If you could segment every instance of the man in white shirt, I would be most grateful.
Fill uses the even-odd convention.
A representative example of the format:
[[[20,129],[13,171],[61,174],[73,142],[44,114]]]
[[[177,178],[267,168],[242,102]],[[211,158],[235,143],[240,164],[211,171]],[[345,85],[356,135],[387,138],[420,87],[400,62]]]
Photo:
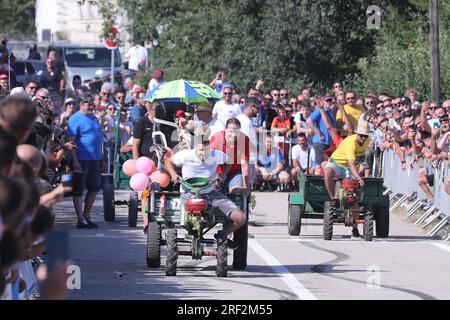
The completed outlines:
[[[223,98],[223,91],[226,85],[227,86],[231,84],[227,81],[227,72],[225,69],[221,69],[216,76],[216,77],[210,84],[211,87],[214,88],[221,98],[222,96]]]
[[[252,119],[257,117],[260,111],[261,107],[261,101],[257,98],[249,98],[246,102],[244,112],[236,117],[241,124],[241,132],[245,134],[249,138],[250,144],[250,182],[253,187],[256,174],[256,170],[254,166],[257,160],[257,150],[258,142],[255,129],[253,123]]]
[[[233,90],[232,86],[228,85],[223,88],[224,99],[217,102],[214,107],[212,112],[213,118],[219,120],[225,124],[231,118],[236,118],[241,112],[241,107],[237,104],[233,104],[232,101]]]
[[[315,159],[315,154],[314,149],[310,146],[308,144],[306,136],[304,133],[300,133],[297,138],[297,143],[292,149],[292,167],[291,174],[294,180],[294,181],[298,181],[298,176],[300,172],[306,173],[308,166],[308,152],[309,154],[309,170],[308,174],[313,174],[316,166]]]
[[[227,163],[227,158],[226,154],[220,151],[216,150],[211,151],[209,144],[209,140],[205,138],[200,142],[195,145],[195,149],[181,151],[175,154],[170,158],[165,161],[166,168],[174,181],[178,181],[180,178],[174,168],[182,166],[182,173],[183,179],[196,178],[206,178],[211,181],[216,177],[216,171],[218,166]],[[229,234],[237,230],[245,224],[247,220],[246,214],[241,210],[226,196],[213,186],[212,187],[202,191],[201,192],[213,208],[218,208],[227,218],[233,222],[228,224],[214,236],[220,241],[226,239]],[[187,190],[181,189],[181,199],[184,204],[189,199],[193,195]],[[236,243],[232,240],[228,240],[228,249],[237,249]]]
[[[145,70],[147,66],[147,51],[143,45],[139,43],[135,43],[135,45],[129,48],[126,54],[125,53],[125,57],[129,59],[128,64],[128,69],[136,73],[140,70]]]

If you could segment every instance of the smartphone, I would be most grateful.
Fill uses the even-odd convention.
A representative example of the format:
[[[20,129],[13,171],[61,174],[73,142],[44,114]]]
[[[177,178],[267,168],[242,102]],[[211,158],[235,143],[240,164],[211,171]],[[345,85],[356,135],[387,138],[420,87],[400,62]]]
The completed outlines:
[[[73,174],[71,173],[66,173],[61,176],[61,182],[63,186],[68,186],[72,187],[73,185]],[[70,193],[64,193],[64,197],[70,197],[72,194],[72,192],[68,192]]]
[[[440,129],[440,123],[438,122],[434,122],[433,125],[433,129]]]
[[[67,231],[53,230],[48,234],[46,238],[47,242],[47,268],[48,272],[52,271],[57,263],[64,263],[68,260],[69,256],[69,240]]]
[[[390,118],[389,121],[389,129],[395,129],[395,119]]]

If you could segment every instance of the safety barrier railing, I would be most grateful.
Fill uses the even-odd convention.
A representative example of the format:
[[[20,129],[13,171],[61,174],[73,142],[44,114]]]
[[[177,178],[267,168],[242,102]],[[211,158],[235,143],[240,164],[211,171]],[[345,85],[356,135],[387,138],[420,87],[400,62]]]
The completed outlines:
[[[410,217],[422,207],[422,200],[428,199],[418,184],[420,168],[424,166],[425,160],[421,159],[418,164],[416,161],[411,168],[411,164],[412,156],[405,156],[406,165],[406,169],[402,171],[402,164],[400,158],[391,150],[386,150],[383,155],[383,167],[382,174],[386,188],[385,194],[389,194],[390,200],[396,200],[391,207],[391,211],[405,204],[406,200],[414,200],[408,202],[406,206],[407,215],[406,220]],[[450,196],[445,190],[445,179],[450,176],[450,164],[447,162],[440,162],[436,168],[429,166],[434,169],[434,184],[430,189],[433,195],[433,204],[415,223],[423,228],[427,227],[440,219],[440,220],[428,233],[428,235],[435,236],[450,220]],[[411,197],[415,192],[417,197]]]

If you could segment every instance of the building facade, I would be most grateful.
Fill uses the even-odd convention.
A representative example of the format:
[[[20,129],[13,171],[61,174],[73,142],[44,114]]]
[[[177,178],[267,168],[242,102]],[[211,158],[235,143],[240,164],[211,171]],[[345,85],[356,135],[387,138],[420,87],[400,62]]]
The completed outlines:
[[[36,0],[36,21],[37,39],[39,43],[62,42],[77,44],[97,44],[101,43],[102,25],[103,20],[99,8],[99,4],[102,0]],[[131,38],[126,30],[128,26],[128,21],[126,11],[117,16],[116,24],[121,34],[121,39],[126,43]]]

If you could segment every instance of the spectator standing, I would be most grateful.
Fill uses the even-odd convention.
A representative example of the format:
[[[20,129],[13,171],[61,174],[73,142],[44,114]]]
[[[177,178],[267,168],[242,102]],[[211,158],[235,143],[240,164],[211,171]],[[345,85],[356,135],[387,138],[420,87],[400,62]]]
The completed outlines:
[[[346,103],[344,106],[344,110],[348,116],[353,127],[355,129],[358,125],[359,120],[361,116],[365,111],[364,107],[356,105],[356,99],[357,99],[355,91],[348,91],[345,96]],[[341,111],[338,111],[336,117],[336,126],[341,136],[346,137],[352,134],[352,130],[349,130],[345,124],[344,117]]]
[[[147,111],[146,111],[144,98],[145,94],[140,87],[138,87],[132,92],[135,96],[135,104],[131,109],[130,116],[130,120],[133,124],[137,121],[144,117]]]
[[[227,85],[223,90],[224,99],[219,101],[214,105],[213,112],[213,118],[220,120],[222,123],[226,123],[229,119],[237,117],[241,112],[241,107],[237,104],[233,104],[232,101],[233,89],[231,85]]]
[[[81,173],[81,189],[87,188],[87,192],[83,208],[82,192],[78,194],[74,190],[73,199],[74,205],[78,220],[77,228],[89,229],[98,227],[98,225],[92,222],[90,213],[92,209],[97,193],[101,187],[101,162],[102,136],[100,124],[94,114],[94,108],[93,97],[89,94],[84,94],[80,102],[80,111],[71,116],[69,120],[67,135],[68,141],[74,141],[77,147],[72,153],[73,165],[73,171],[77,173]]]
[[[227,70],[225,69],[220,69],[215,78],[211,81],[210,86],[215,89],[219,96],[224,97],[223,92],[226,86],[231,86],[227,79]]]
[[[45,66],[40,77],[40,82],[42,86],[50,91],[57,92],[55,93],[61,94],[65,89],[65,85],[64,78],[60,70],[55,67],[55,61],[51,59],[47,58],[46,61]]]
[[[148,58],[147,51],[143,45],[143,42],[139,43],[140,42],[136,42],[133,46],[129,48],[125,56],[128,60],[128,71],[129,69],[134,77],[138,72],[139,71],[146,71]]]
[[[153,73],[153,76],[149,83],[147,93],[149,93],[154,89],[158,87],[162,84],[166,82],[164,78],[164,71],[160,69],[155,69]]]

